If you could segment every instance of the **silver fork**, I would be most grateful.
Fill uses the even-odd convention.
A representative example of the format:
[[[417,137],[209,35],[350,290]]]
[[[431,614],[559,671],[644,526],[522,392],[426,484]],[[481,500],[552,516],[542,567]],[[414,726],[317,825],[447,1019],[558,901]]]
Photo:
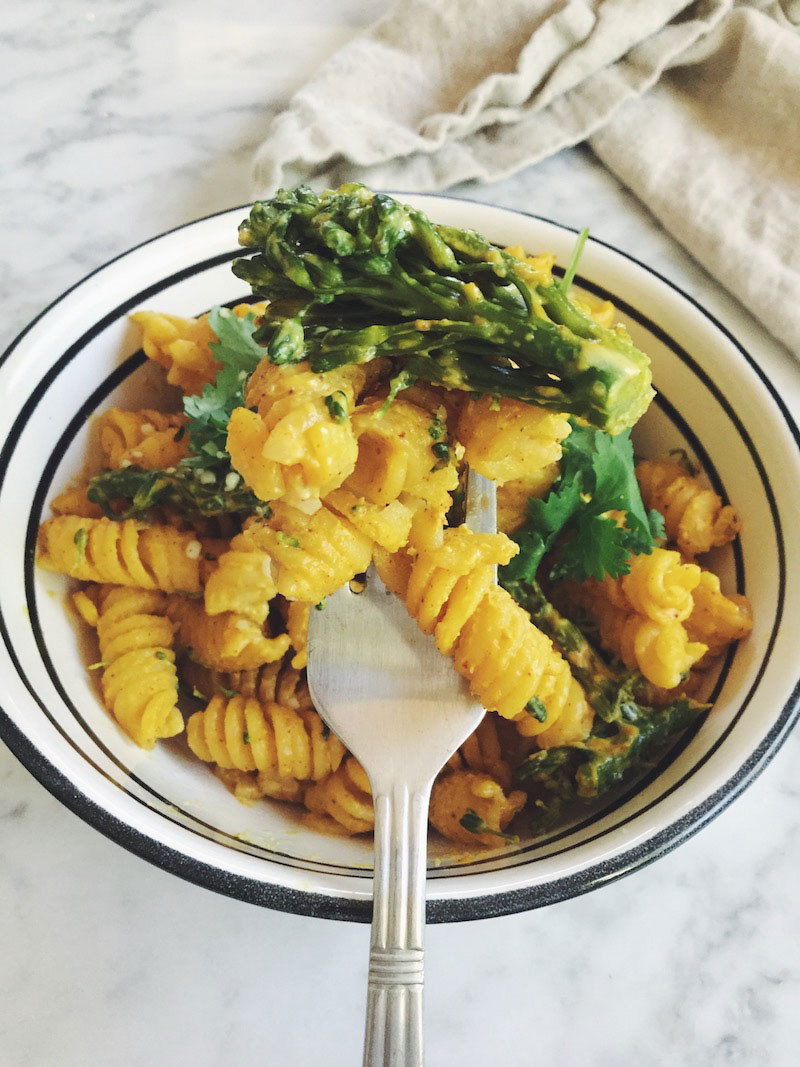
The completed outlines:
[[[452,660],[439,653],[432,639],[421,633],[400,599],[391,595],[371,567],[363,592],[356,594],[346,587],[327,599],[323,612],[312,612],[309,630],[308,681],[312,698],[322,717],[362,765],[371,782],[375,812],[373,906],[363,1067],[420,1067],[423,1063],[423,934],[425,918],[427,815],[433,780],[451,755],[476,728],[485,714],[453,667]],[[470,471],[467,486],[466,525],[475,532],[496,532],[495,484]]]

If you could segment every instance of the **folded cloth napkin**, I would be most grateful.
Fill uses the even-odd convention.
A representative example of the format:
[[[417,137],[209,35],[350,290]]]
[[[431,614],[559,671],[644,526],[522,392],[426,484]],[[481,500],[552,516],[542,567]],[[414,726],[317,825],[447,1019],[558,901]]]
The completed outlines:
[[[600,160],[640,197],[665,226],[780,339],[800,356],[800,0],[412,0],[401,0],[389,14],[334,55],[273,121],[254,163],[257,196],[299,181],[330,184],[357,179],[379,188],[435,190],[470,179],[498,180],[587,138]]]

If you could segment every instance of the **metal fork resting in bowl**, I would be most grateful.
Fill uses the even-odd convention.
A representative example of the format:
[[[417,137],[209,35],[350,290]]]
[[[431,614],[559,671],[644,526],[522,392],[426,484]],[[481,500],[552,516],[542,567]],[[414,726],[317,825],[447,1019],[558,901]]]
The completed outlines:
[[[308,681],[313,701],[325,721],[362,765],[370,780],[375,807],[373,908],[364,1057],[364,1067],[419,1067],[423,1062],[422,1009],[427,819],[432,782],[451,755],[477,727],[484,713],[447,657],[418,628],[401,599],[390,594],[371,567],[363,593],[355,593],[346,586],[326,600],[325,611],[311,613],[309,632]],[[466,525],[475,533],[496,532],[495,485],[471,470],[467,482]]]

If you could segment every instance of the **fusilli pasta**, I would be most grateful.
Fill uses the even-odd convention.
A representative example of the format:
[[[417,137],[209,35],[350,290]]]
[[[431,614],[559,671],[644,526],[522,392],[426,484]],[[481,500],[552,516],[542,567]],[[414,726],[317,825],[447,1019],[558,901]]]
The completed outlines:
[[[683,555],[689,559],[732,541],[740,529],[740,519],[732,506],[723,504],[719,496],[701,483],[699,479],[690,475],[678,464],[668,461],[644,460],[637,465],[636,473],[646,507],[658,510],[664,517],[668,539],[677,545]]]
[[[177,676],[174,663],[173,628],[166,616],[167,597],[162,593],[122,587],[104,586],[99,593],[97,628],[103,672],[102,687],[105,704],[119,723],[137,744],[150,750],[158,739],[174,736],[183,730],[183,719],[177,705]]]
[[[123,585],[166,592],[198,593],[200,589],[200,561],[202,545],[193,532],[180,531],[169,525],[150,525],[134,520],[118,522],[105,518],[95,519],[64,515],[44,522],[39,531],[37,561],[42,568],[86,581]]]

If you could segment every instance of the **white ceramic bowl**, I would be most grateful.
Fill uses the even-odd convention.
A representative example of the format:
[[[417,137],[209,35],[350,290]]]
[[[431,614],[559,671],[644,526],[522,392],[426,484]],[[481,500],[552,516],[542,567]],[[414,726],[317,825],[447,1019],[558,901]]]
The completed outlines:
[[[176,229],[119,257],[64,294],[13,343],[0,364],[0,506],[4,548],[0,561],[1,688],[0,736],[30,771],[60,800],[103,833],[169,871],[232,896],[280,909],[325,917],[369,919],[371,842],[322,837],[303,827],[289,808],[267,802],[247,809],[236,802],[203,764],[187,758],[178,742],[145,754],[126,738],[103,709],[85,665],[89,651],[65,608],[66,580],[34,569],[32,548],[49,500],[83,466],[88,416],[109,406],[151,405],[160,372],[144,360],[126,315],[143,307],[191,316],[248,294],[228,268],[237,253],[236,226],[248,209],[240,208]],[[728,588],[746,592],[755,608],[755,632],[726,660],[717,683],[715,707],[642,784],[590,818],[535,842],[456,862],[445,848],[432,848],[427,913],[432,921],[471,919],[532,908],[586,891],[645,864],[678,844],[724,808],[768,762],[797,718],[800,622],[785,609],[797,600],[798,574],[787,562],[799,558],[800,434],[789,410],[747,349],[696,302],[635,260],[593,240],[582,257],[579,285],[616,303],[636,343],[651,355],[659,396],[636,432],[638,451],[653,455],[682,446],[700,460],[714,486],[745,516],[742,540],[719,559]],[[575,241],[573,232],[541,219],[466,201],[438,197],[406,196],[440,222],[476,228],[500,244],[520,243],[530,251],[553,250],[563,265]]]

